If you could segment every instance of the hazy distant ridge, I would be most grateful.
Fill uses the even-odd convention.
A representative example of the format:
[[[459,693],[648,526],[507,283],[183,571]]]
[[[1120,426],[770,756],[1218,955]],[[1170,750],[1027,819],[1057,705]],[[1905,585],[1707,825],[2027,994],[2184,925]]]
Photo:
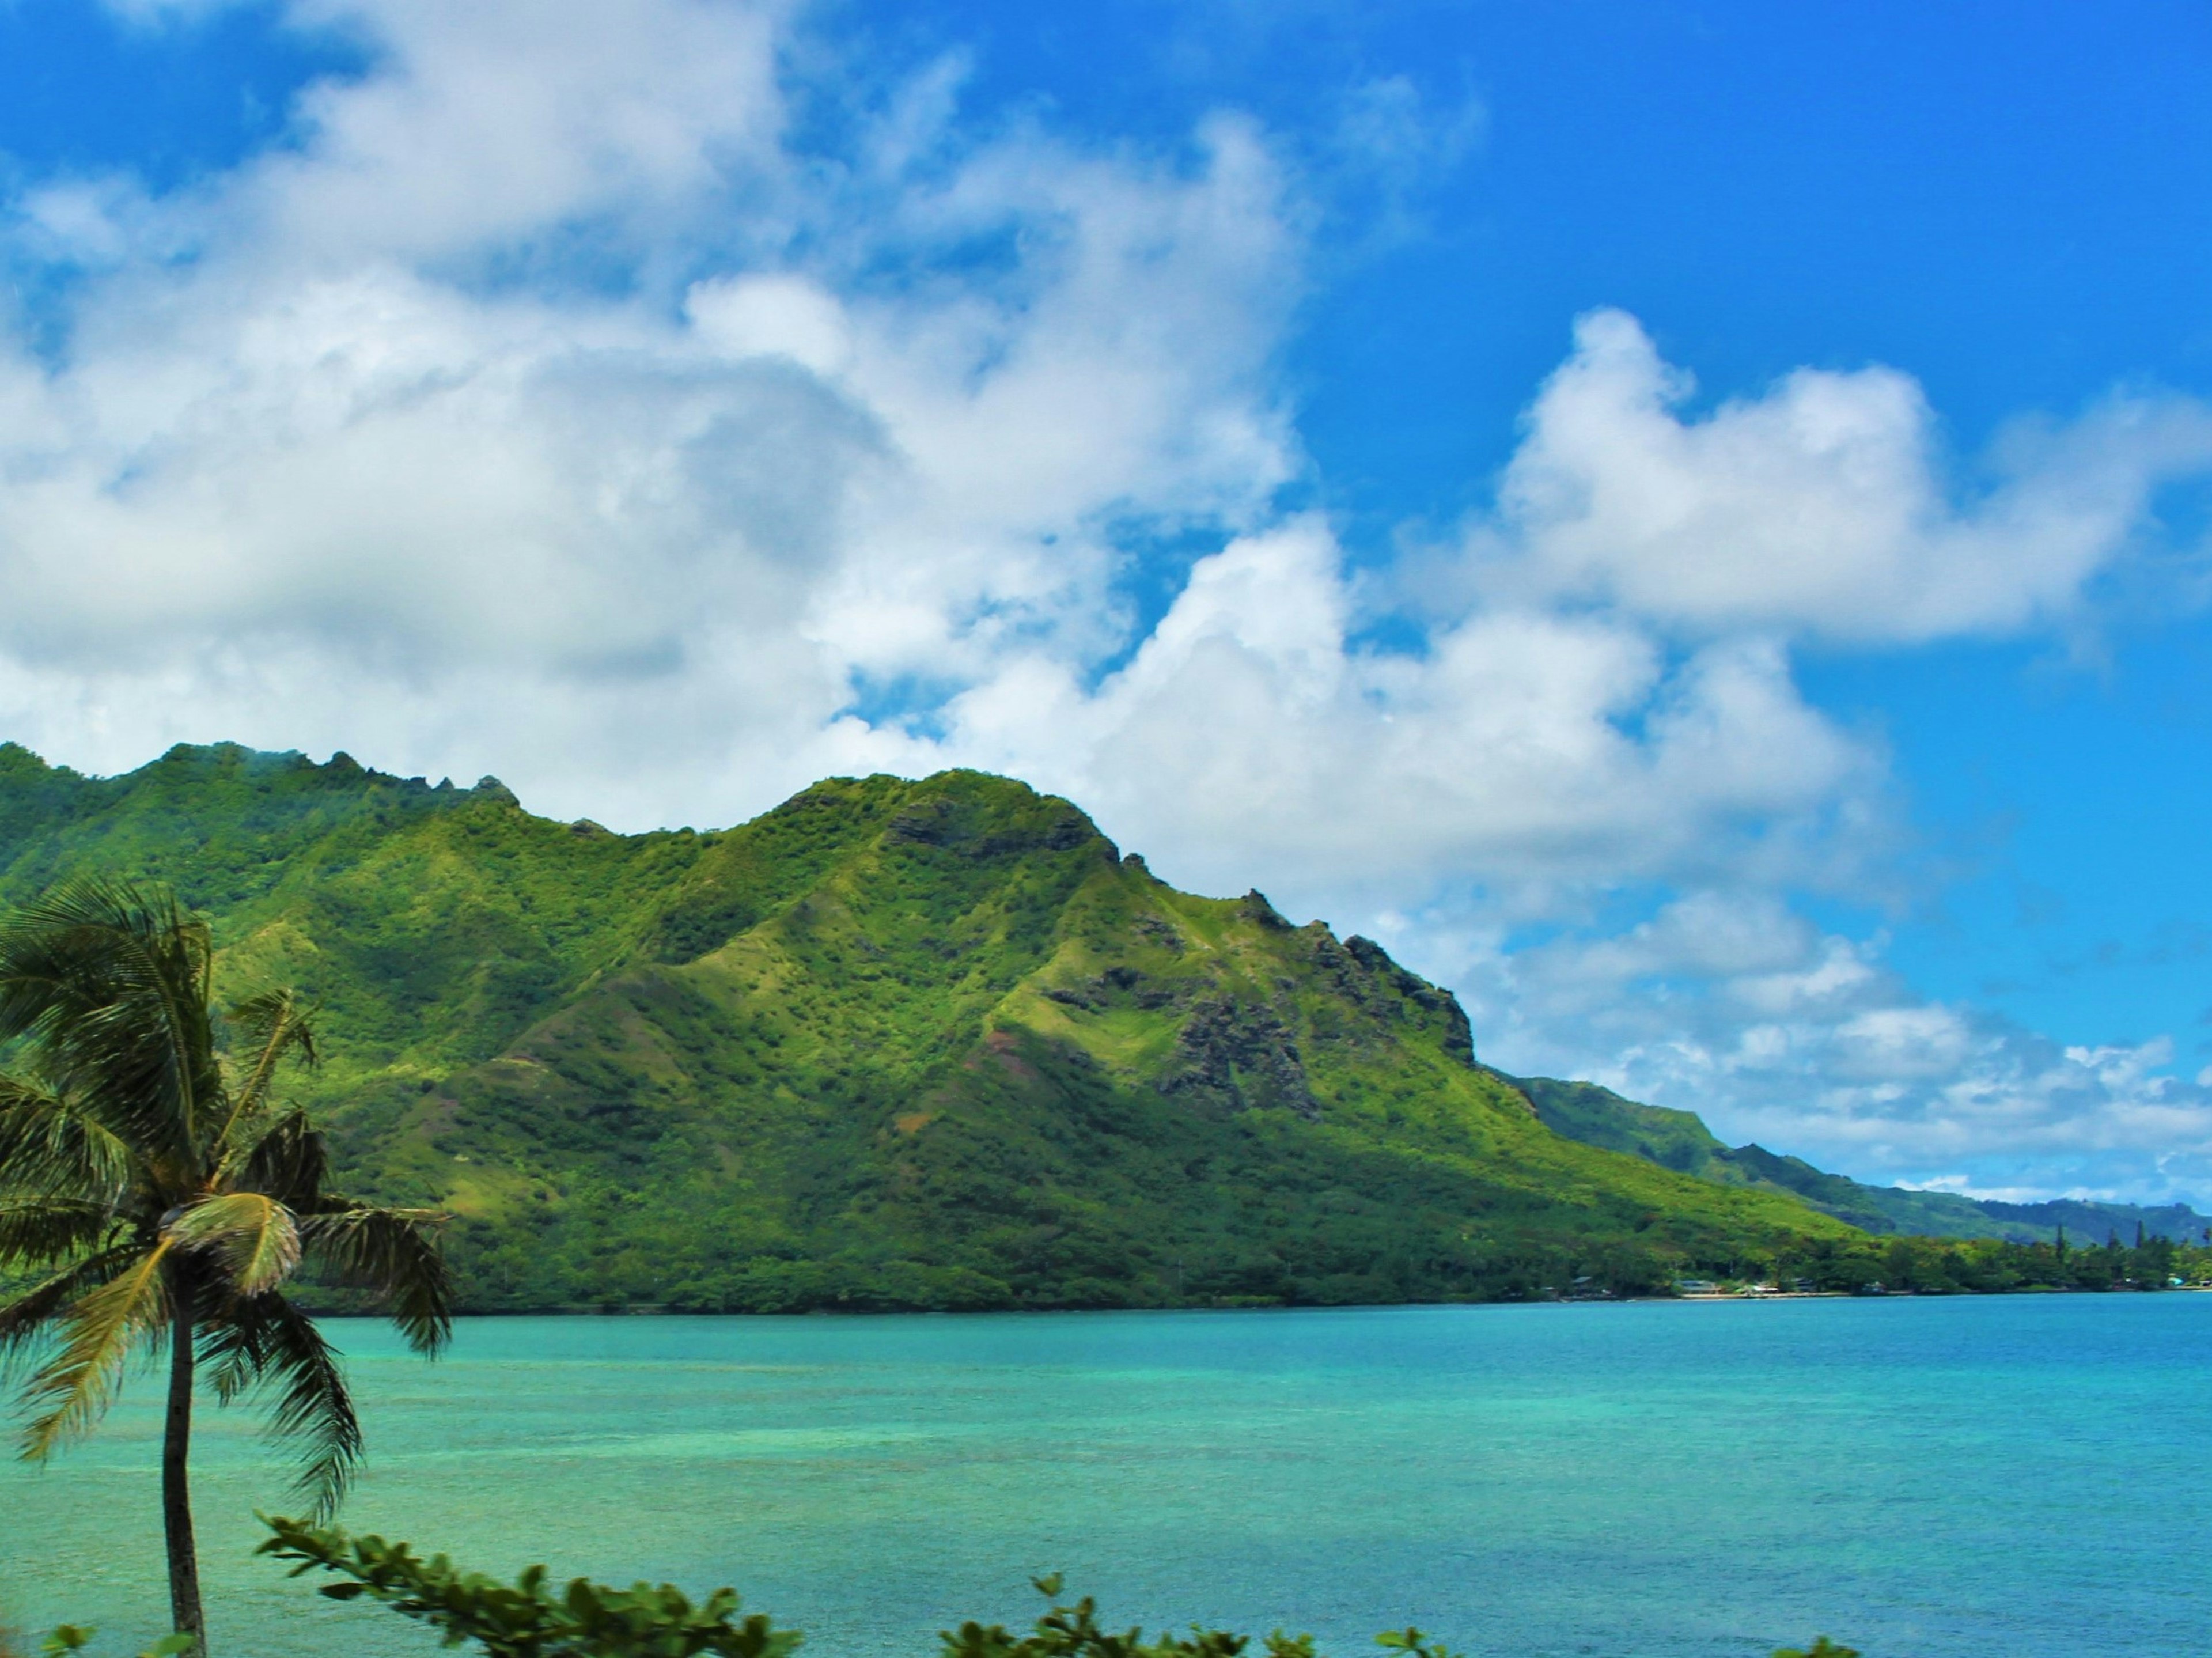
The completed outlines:
[[[1621,1151],[1717,1183],[1790,1192],[1814,1207],[1871,1232],[1964,1238],[2002,1238],[2022,1242],[2052,1242],[2062,1226],[2074,1242],[2101,1243],[2112,1236],[2132,1244],[2139,1224],[2148,1236],[2203,1242],[2212,1219],[2182,1204],[2154,1207],[2066,1198],[2024,1205],[1973,1199],[1957,1194],[1872,1186],[1819,1169],[1799,1157],[1774,1153],[1755,1144],[1730,1148],[1711,1133],[1698,1114],[1632,1102],[1598,1084],[1540,1078],[1510,1078],[1554,1132],[1589,1145]]]

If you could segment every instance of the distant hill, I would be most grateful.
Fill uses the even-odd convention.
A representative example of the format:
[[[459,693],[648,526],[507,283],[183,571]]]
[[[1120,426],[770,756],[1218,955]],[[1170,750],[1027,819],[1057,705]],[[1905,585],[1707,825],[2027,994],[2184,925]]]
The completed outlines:
[[[1366,940],[1288,923],[1256,892],[1226,901],[1178,893],[1109,843],[1074,805],[980,773],[824,781],[738,829],[629,835],[532,817],[494,779],[467,790],[229,746],[179,749],[128,776],[91,780],[0,745],[0,902],[21,902],[65,876],[94,872],[168,880],[214,920],[225,983],[293,982],[321,1000],[326,1065],[304,1088],[334,1128],[347,1181],[368,1195],[447,1206],[467,1304],[478,1309],[1097,1306],[1388,1301],[1528,1296],[1579,1279],[1628,1291],[1739,1269],[1850,1230],[1773,1181],[1724,1181],[1548,1127],[1517,1088],[1479,1066],[1459,1005]]]
[[[2132,1244],[2139,1224],[2147,1236],[2203,1242],[2212,1220],[2184,1204],[2154,1207],[2069,1199],[2022,1205],[1972,1199],[1956,1194],[1875,1187],[1821,1171],[1800,1158],[1776,1154],[1753,1144],[1731,1149],[1718,1139],[1695,1113],[1638,1103],[1595,1084],[1546,1078],[1508,1078],[1528,1097],[1543,1121],[1557,1133],[1586,1144],[1629,1154],[1717,1183],[1791,1193],[1816,1208],[1869,1232],[1960,1238],[2001,1238],[2020,1242],[2053,1242],[2060,1227],[2076,1243],[2100,1243],[2113,1236]]]

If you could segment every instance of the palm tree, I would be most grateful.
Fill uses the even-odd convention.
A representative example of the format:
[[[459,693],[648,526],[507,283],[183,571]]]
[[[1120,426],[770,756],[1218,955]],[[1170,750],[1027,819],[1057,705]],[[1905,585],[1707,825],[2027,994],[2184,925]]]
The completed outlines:
[[[162,1503],[173,1628],[206,1650],[187,1479],[195,1376],[222,1402],[255,1394],[268,1403],[272,1435],[298,1448],[301,1485],[319,1515],[334,1509],[361,1455],[362,1436],[336,1351],[282,1289],[305,1260],[333,1281],[373,1290],[416,1351],[433,1355],[450,1335],[449,1284],[434,1238],[435,1212],[368,1206],[325,1191],[325,1144],[301,1111],[281,1105],[274,1090],[284,1063],[315,1060],[311,1026],[290,991],[261,993],[219,1012],[213,998],[210,932],[167,890],[87,880],[69,884],[0,922],[0,1039],[19,1062],[0,1082],[0,1272],[37,1279],[0,1309],[0,1354],[37,1359],[24,1383],[23,1455],[39,1461],[100,1419],[132,1354],[167,1343],[168,1392],[162,1456]]]

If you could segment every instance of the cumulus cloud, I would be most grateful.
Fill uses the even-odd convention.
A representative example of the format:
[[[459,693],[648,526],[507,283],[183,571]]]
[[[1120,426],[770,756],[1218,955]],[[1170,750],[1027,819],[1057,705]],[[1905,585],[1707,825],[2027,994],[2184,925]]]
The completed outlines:
[[[936,66],[848,137],[836,178],[791,147],[775,9],[641,0],[550,27],[535,8],[425,8],[394,2],[299,12],[372,41],[372,69],[305,95],[298,143],[172,199],[111,211],[77,240],[113,266],[80,282],[59,365],[18,347],[0,366],[0,567],[14,601],[0,620],[13,730],[70,758],[124,765],[175,736],[363,750],[413,770],[504,773],[546,805],[629,823],[741,815],[828,768],[994,763],[1073,793],[1189,880],[1382,894],[1469,872],[1535,904],[1547,888],[1749,857],[1802,872],[1879,759],[1804,703],[1775,644],[1735,636],[1676,652],[1636,619],[1483,604],[1437,626],[1419,654],[1361,649],[1362,603],[1325,522],[1278,515],[1273,495],[1304,467],[1272,365],[1300,286],[1302,209],[1263,135],[1227,116],[1193,134],[1194,158],[1087,150],[1024,124],[977,137],[957,122],[957,64]],[[1132,633],[1130,538],[1194,529],[1222,537],[1147,635]],[[706,264],[654,288],[641,275],[682,256]],[[580,265],[546,263],[580,236],[595,244]],[[580,282],[616,254],[630,277]]]
[[[1804,876],[1832,851],[1835,807],[1874,788],[1879,760],[1803,702],[1779,652],[1763,641],[1725,641],[1679,659],[1618,621],[1488,609],[1434,634],[1423,656],[1359,650],[1347,638],[1355,605],[1334,541],[1310,518],[1239,540],[1197,564],[1176,601],[1126,667],[1090,689],[1069,666],[1037,659],[953,701],[943,745],[1091,801],[1115,831],[1170,853],[1164,868],[1206,888],[1230,889],[1255,868],[1273,872],[1297,899],[1373,907],[1392,896],[1478,869],[1497,903],[1540,910],[1565,885],[1674,876],[1693,868],[1770,864]]]
[[[299,143],[173,199],[60,183],[34,188],[18,255],[108,264],[72,289],[65,353],[57,366],[20,341],[0,359],[0,641],[15,733],[81,762],[125,765],[174,737],[362,748],[410,768],[508,772],[542,799],[635,823],[753,811],[854,750],[834,718],[867,677],[969,683],[992,671],[1011,641],[1049,639],[1079,657],[1117,645],[1115,519],[1248,520],[1296,466],[1294,442],[1262,372],[1295,288],[1279,179],[1256,135],[1227,119],[1195,136],[1198,160],[1101,157],[1024,130],[972,141],[901,104],[885,131],[856,131],[844,182],[799,190],[811,160],[785,146],[776,9],[646,0],[550,19],[542,8],[306,7],[302,21],[346,24],[376,46],[369,74],[310,89]]]
[[[1807,372],[1703,414],[1632,319],[1594,313],[1534,403],[1493,507],[1412,579],[1354,578],[1325,518],[1285,510],[1285,487],[1312,482],[1279,361],[1318,258],[1307,183],[1268,133],[1223,113],[1171,151],[1077,140],[1030,117],[966,118],[957,57],[854,94],[806,76],[844,70],[791,6],[743,1],[292,0],[286,18],[360,40],[366,68],[307,89],[283,145],[164,196],[125,176],[31,179],[0,217],[6,258],[47,276],[53,311],[0,342],[0,731],[62,761],[116,770],[183,739],[350,751],[400,771],[504,775],[538,808],[629,825],[738,819],[825,773],[988,764],[1073,795],[1175,880],[1218,891],[1263,882],[1285,906],[1370,928],[1468,991],[1488,1047],[1515,1064],[1589,1072],[1879,1167],[1942,1178],[1972,1146],[2077,1132],[2134,1148],[2195,1133],[2192,1096],[2147,1054],[2073,1056],[1896,985],[1872,943],[1822,936],[1789,908],[1792,892],[1873,890],[1897,827],[1881,746],[1808,702],[1792,674],[1797,640],[1894,643],[2031,626],[2063,615],[2129,551],[2160,482],[2212,458],[2212,420],[2183,401],[2119,398],[2068,424],[2018,431],[1977,470],[1952,467],[1918,387],[1896,371]],[[1386,173],[1466,149],[1474,121],[1438,124],[1400,82],[1350,94],[1344,146]],[[1642,925],[1607,933],[1594,918],[1626,889],[1679,895]],[[1170,598],[1149,625],[1133,593],[1166,578]],[[1164,578],[1160,547],[1206,550]]]
[[[1982,477],[1961,483],[1945,467],[1936,422],[1916,381],[1893,369],[1798,370],[1759,397],[1729,401],[1700,417],[1680,412],[1694,386],[1688,374],[1666,364],[1635,319],[1603,310],[1577,322],[1573,353],[1536,398],[1525,440],[1505,473],[1498,510],[1471,537],[1478,581],[1493,592],[1607,602],[1692,635],[1752,629],[1854,642],[1918,642],[1948,635],[2007,631],[2066,612],[2087,582],[2127,549],[2158,484],[2212,463],[2212,412],[2188,398],[2116,396],[2067,426],[2021,426],[2000,442]]]

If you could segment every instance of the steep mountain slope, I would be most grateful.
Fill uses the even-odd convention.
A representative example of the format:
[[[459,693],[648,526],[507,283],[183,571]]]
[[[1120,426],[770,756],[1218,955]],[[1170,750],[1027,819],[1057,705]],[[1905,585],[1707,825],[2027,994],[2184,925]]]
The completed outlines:
[[[1526,1295],[1579,1277],[1628,1289],[1759,1260],[1847,1228],[1780,1191],[1721,1186],[1553,1133],[1512,1086],[1478,1066],[1458,1005],[1365,941],[1286,922],[1260,896],[1215,900],[1175,892],[1108,842],[1074,806],[981,774],[824,781],[739,829],[626,836],[532,817],[490,779],[469,792],[222,747],[179,750],[123,779],[88,780],[0,748],[0,899],[21,900],[65,873],[96,870],[169,879],[216,920],[226,982],[292,981],[322,999],[330,1060],[309,1087],[338,1133],[350,1181],[380,1196],[444,1203],[460,1217],[451,1242],[475,1306],[979,1306],[1375,1300]]]
[[[2131,1242],[2139,1226],[2145,1235],[2186,1242],[2203,1238],[2212,1220],[2185,1205],[2149,1206],[2074,1199],[2022,1204],[1972,1199],[1954,1193],[1875,1187],[1820,1170],[1800,1158],[1777,1154],[1754,1144],[1730,1148],[1712,1134],[1697,1114],[1632,1102],[1595,1084],[1545,1078],[1506,1078],[1528,1099],[1545,1124],[1568,1139],[1630,1154],[1708,1181],[1792,1193],[1814,1207],[1869,1232],[1950,1238],[1996,1238],[2019,1242],[2052,1242],[2062,1227],[2076,1243],[2096,1243],[2112,1236]]]

